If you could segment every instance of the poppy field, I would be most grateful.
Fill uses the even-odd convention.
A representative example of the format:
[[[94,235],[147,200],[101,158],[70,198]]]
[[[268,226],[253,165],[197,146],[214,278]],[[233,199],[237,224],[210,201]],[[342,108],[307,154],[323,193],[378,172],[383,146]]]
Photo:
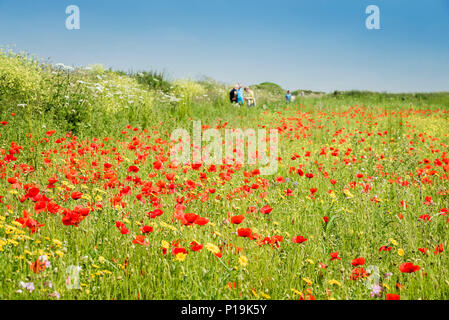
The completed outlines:
[[[72,97],[77,94],[99,104],[81,105],[87,115],[75,127],[31,106],[40,104],[42,99],[26,96],[26,106],[19,106],[12,93],[3,94],[0,133],[0,299],[278,299],[282,300],[371,299],[449,299],[449,260],[447,252],[449,223],[449,110],[447,105],[416,105],[398,100],[380,102],[360,99],[302,98],[291,104],[267,101],[265,107],[237,108],[226,103],[226,94],[200,83],[188,82],[176,86],[171,98],[158,100],[162,93],[139,87],[140,103],[125,108],[117,95],[131,95],[127,90],[140,85],[130,78],[106,72],[69,74],[65,70],[59,76],[71,83],[98,81],[97,92],[77,90],[64,93]],[[170,149],[176,142],[169,139],[174,128],[190,129],[193,120],[202,120],[202,129],[257,128],[278,129],[278,170],[274,175],[262,176],[257,165],[191,163],[184,165],[171,162]],[[52,74],[47,82],[39,80],[39,86],[54,87],[60,84]]]

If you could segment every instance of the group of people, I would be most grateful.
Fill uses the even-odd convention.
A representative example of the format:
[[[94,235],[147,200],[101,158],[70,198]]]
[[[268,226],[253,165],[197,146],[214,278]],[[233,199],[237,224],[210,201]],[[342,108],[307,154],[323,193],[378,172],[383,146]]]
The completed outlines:
[[[286,98],[286,102],[294,102],[296,97],[295,96],[291,94],[290,90],[288,90],[285,97]]]
[[[230,99],[231,103],[235,103],[239,105],[243,105],[246,102],[249,107],[255,107],[256,105],[256,101],[254,93],[248,86],[243,87],[239,82],[231,91],[230,94]]]
[[[243,87],[239,82],[230,92],[230,102],[235,104],[242,105],[246,102],[249,107],[255,107],[256,105],[256,101],[254,93],[248,86]],[[285,96],[286,101],[287,103],[294,102],[296,97],[288,90]],[[301,93],[302,96],[305,93]]]

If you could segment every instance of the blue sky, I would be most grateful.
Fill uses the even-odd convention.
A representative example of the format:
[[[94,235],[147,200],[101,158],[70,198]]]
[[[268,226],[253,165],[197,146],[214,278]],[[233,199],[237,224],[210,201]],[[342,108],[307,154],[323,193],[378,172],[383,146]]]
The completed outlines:
[[[206,75],[222,82],[252,84],[267,81],[275,82],[287,89],[310,89],[327,91],[357,89],[397,92],[426,91],[449,91],[449,0],[341,0],[315,0],[303,1],[271,0],[244,1],[224,0],[130,0],[126,1],[96,0],[0,0],[0,46],[16,46],[15,51],[23,50],[54,62],[77,66],[98,63],[116,69],[137,71],[152,69],[165,71],[170,78],[196,77]],[[78,5],[81,13],[81,29],[69,31],[65,27],[66,7],[72,4]],[[365,27],[366,7],[373,4],[380,8],[380,30],[369,30]]]

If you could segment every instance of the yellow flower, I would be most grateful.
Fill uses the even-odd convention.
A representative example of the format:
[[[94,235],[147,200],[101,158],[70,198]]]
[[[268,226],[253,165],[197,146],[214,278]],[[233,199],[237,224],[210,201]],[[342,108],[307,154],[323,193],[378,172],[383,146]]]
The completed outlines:
[[[62,246],[62,242],[56,239],[53,239],[52,242],[56,245],[60,247]]]
[[[312,286],[313,282],[308,278],[303,277],[302,280],[306,282],[309,286]]]
[[[252,288],[251,292],[257,299],[258,297],[258,296],[257,292],[253,289]]]
[[[348,198],[354,198],[354,197],[351,192],[347,189],[344,189],[343,192],[347,197]]]
[[[330,280],[327,282],[331,285],[336,285],[341,286],[341,283],[338,281],[334,279]]]
[[[8,243],[13,244],[15,246],[19,245],[20,244],[16,241],[11,239],[8,239]]]
[[[404,256],[405,252],[401,247],[399,250],[398,248],[398,255],[402,256],[400,257]]]
[[[64,256],[64,252],[60,250],[56,250],[55,253],[57,255],[61,258]]]
[[[261,291],[260,290],[260,295],[264,297],[266,299],[270,299],[272,298],[268,295]]]
[[[16,221],[15,221],[11,222],[11,223],[16,226],[21,228],[22,226],[22,224]]]
[[[239,262],[242,266],[246,267],[248,263],[248,258],[245,256],[240,256],[239,261]]]
[[[220,251],[219,247],[213,244],[209,243],[208,243],[205,245],[206,249],[207,249],[215,254],[221,253],[220,252]]]
[[[168,224],[161,221],[160,224],[160,226],[165,227],[174,231],[177,231],[177,228],[173,226]]]
[[[314,264],[314,261],[310,259],[306,259],[305,261],[311,264]]]
[[[166,249],[169,249],[170,245],[167,241],[163,240],[160,242],[162,243],[162,247]]]
[[[107,194],[107,192],[105,192],[105,191],[98,188],[94,188],[94,191],[101,192],[99,193]]]
[[[181,252],[178,252],[180,253],[176,254],[176,260],[179,261],[184,261],[187,255]]]
[[[299,295],[303,294],[299,291],[293,288],[291,288],[291,291],[296,294]]]
[[[398,243],[395,239],[391,238],[389,238],[389,240],[393,245],[397,246],[398,244]]]
[[[83,194],[81,198],[86,200],[91,201],[91,197],[87,194]]]
[[[104,263],[106,259],[102,256],[99,256],[98,260],[102,265]]]

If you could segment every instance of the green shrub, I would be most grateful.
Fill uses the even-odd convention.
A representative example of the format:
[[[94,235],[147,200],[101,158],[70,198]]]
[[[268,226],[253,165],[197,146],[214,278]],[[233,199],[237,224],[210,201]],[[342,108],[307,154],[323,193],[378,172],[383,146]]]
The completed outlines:
[[[14,99],[19,103],[28,103],[34,100],[38,97],[40,90],[40,85],[42,78],[41,70],[37,61],[30,59],[26,54],[16,54],[10,51],[6,52],[0,49],[0,100],[9,100]]]

